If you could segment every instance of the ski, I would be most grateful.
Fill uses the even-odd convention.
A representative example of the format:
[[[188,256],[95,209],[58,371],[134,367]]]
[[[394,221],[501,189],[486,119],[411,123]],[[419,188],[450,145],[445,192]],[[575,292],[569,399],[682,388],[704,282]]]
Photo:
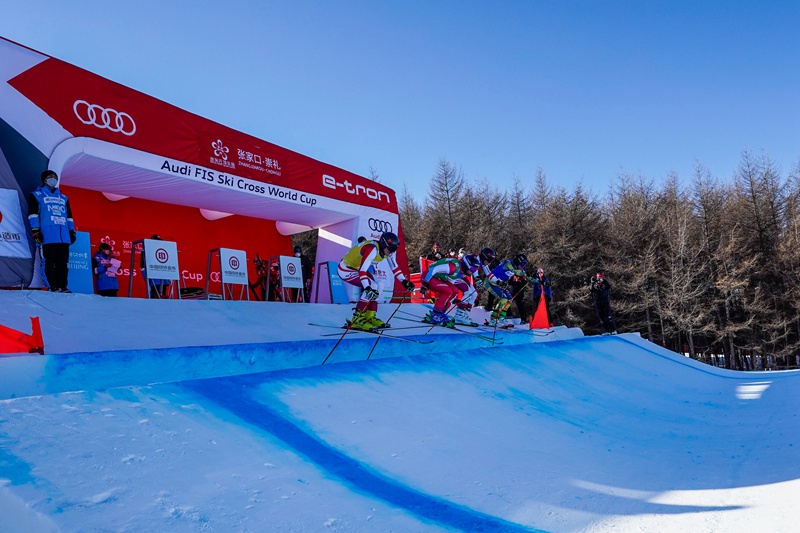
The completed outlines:
[[[531,330],[511,328],[501,328],[497,327],[498,331],[511,333],[518,334],[524,334],[536,336],[546,336],[550,334],[554,333],[554,330]],[[478,327],[480,331],[494,331],[494,326],[482,325]]]
[[[477,333],[465,330],[460,328],[456,326],[457,327],[451,328],[462,333],[470,335],[495,344],[503,344],[503,340],[497,340],[487,336],[481,335]]]
[[[422,328],[426,326],[422,323],[421,325],[413,326],[390,327],[386,328],[377,328],[373,330],[377,332],[382,331],[387,331],[400,330]],[[320,327],[339,329],[347,329],[347,325],[341,326],[337,326],[329,324],[308,323],[308,325]],[[350,331],[354,331],[355,332],[364,330],[351,329]]]
[[[474,332],[468,331],[457,326],[451,327],[447,327],[442,325],[432,324],[428,322],[423,322],[424,325],[431,328],[431,330],[438,327],[443,328],[447,330],[451,330],[470,335],[495,344],[503,344],[503,341],[499,341],[483,335]],[[416,322],[422,320],[417,317],[413,318],[399,317],[395,317],[402,320],[412,321]]]
[[[434,340],[421,340],[387,334],[388,333],[385,332],[393,328],[383,328],[376,330],[358,330],[350,328],[347,332],[350,333],[364,333],[377,335],[406,342],[410,342],[420,344],[429,344],[434,342]],[[347,329],[347,327],[337,326],[327,324],[307,323],[313,326],[340,329],[338,330]],[[320,336],[333,336],[342,335],[338,331],[337,333],[323,334]],[[398,329],[413,329],[411,328],[395,328]],[[423,326],[415,326],[419,328]]]

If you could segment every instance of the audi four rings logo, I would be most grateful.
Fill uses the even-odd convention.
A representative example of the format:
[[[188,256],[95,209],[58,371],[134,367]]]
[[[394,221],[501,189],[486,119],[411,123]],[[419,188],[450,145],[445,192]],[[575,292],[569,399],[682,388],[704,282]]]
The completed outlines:
[[[107,129],[112,132],[118,132],[131,137],[136,131],[136,124],[129,114],[109,108],[105,108],[96,104],[90,104],[83,100],[76,100],[73,106],[74,113],[81,122],[88,125],[93,125],[101,129]]]
[[[370,218],[368,222],[369,228],[374,231],[387,232],[392,232],[393,230],[391,223],[378,219]]]

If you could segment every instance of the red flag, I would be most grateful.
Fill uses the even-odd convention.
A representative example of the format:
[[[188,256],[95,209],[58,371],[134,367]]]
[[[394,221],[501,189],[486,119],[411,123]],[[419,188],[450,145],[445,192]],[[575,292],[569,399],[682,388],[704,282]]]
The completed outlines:
[[[30,335],[8,327],[0,325],[0,353],[35,353],[44,354],[42,333],[38,317],[30,317],[32,328],[32,334]]]
[[[530,329],[549,329],[549,324],[546,300],[542,294],[539,304],[533,317],[529,321],[529,325]]]

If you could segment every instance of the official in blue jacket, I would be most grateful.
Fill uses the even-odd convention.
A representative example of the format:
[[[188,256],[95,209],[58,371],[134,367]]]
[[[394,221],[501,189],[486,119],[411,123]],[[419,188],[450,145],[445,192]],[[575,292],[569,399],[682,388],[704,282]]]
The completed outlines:
[[[32,231],[32,235],[37,246],[41,246],[46,278],[52,292],[72,292],[67,289],[68,277],[69,247],[76,241],[76,233],[71,209],[68,197],[62,193],[58,187],[59,180],[57,174],[51,170],[46,170],[41,175],[42,185],[29,195],[28,204],[28,217]]]
[[[98,251],[93,258],[93,269],[96,276],[96,285],[97,293],[102,296],[113,297],[117,296],[119,285],[117,277],[117,270],[113,265],[112,261],[113,257],[113,248],[108,244],[104,242],[100,243]]]

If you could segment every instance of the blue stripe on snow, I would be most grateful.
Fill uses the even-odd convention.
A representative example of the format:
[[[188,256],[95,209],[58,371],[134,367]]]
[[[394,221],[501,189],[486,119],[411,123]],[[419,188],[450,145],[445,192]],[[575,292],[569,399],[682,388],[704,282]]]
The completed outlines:
[[[415,490],[372,470],[367,466],[355,460],[304,431],[295,424],[268,407],[252,398],[251,388],[246,385],[248,379],[220,378],[184,383],[187,388],[206,397],[234,414],[246,422],[282,440],[296,452],[306,457],[324,470],[360,491],[395,507],[403,509],[424,520],[432,521],[457,530],[506,533],[529,533],[542,531],[514,524]]]

